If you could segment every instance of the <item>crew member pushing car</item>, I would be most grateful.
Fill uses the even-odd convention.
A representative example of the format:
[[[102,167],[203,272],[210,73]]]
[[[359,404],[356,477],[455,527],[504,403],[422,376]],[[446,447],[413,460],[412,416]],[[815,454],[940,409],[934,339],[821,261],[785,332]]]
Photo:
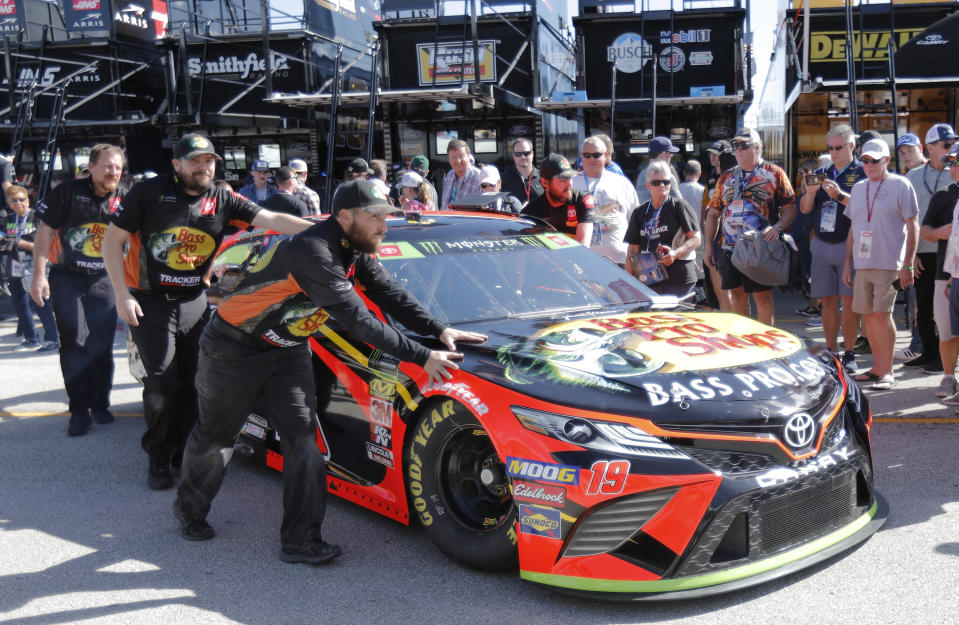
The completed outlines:
[[[176,174],[157,177],[137,184],[116,210],[104,240],[104,258],[116,298],[117,314],[128,323],[145,370],[143,399],[147,430],[140,443],[149,456],[148,486],[156,491],[170,488],[175,484],[169,466],[179,467],[182,449],[196,416],[196,393],[194,385],[199,337],[208,316],[203,280],[228,224],[245,229],[250,223],[293,235],[312,224],[292,215],[273,213],[237,194],[212,183],[217,156],[208,138],[192,133],[184,135],[176,144],[172,163]],[[130,238],[130,248],[124,264],[123,246]]]
[[[400,212],[372,182],[360,179],[343,184],[333,198],[333,217],[277,245],[220,305],[201,337],[197,386],[199,394],[199,418],[189,437],[174,511],[187,540],[208,540],[215,532],[205,520],[231,457],[235,441],[257,396],[264,397],[270,423],[276,428],[283,446],[284,514],[281,529],[281,559],[285,562],[319,564],[341,555],[340,547],[323,541],[321,527],[325,511],[326,491],[326,463],[316,443],[316,394],[308,338],[331,316],[350,336],[424,368],[431,382],[450,378],[459,354],[452,353],[457,340],[483,342],[486,336],[448,328],[430,315],[405,288],[391,278],[375,256],[387,229],[385,216]],[[354,289],[353,280],[362,282],[367,296],[386,313],[422,336],[437,336],[451,351],[433,351],[401,334],[370,313]]]

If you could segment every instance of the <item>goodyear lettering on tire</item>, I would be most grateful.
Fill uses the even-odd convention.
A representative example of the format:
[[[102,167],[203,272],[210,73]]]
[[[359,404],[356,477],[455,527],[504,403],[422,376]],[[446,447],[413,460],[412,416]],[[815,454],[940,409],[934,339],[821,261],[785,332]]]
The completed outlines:
[[[422,485],[423,473],[423,460],[417,452],[417,446],[422,448],[426,446],[430,437],[433,433],[436,425],[440,423],[455,412],[455,405],[453,400],[447,400],[432,410],[427,418],[421,420],[420,425],[413,438],[410,450],[410,460],[407,467],[407,474],[410,492],[413,496],[413,506],[422,525],[427,526],[431,525],[434,519],[427,501],[422,495],[424,490]],[[438,510],[436,514],[442,514],[442,510]]]

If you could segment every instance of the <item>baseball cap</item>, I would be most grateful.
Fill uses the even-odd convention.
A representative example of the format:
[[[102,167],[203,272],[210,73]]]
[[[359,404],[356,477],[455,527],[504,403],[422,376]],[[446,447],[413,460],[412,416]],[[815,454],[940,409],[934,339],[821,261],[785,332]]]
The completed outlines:
[[[347,170],[352,173],[357,174],[365,173],[372,175],[373,171],[365,160],[361,158],[356,158],[351,160]]]
[[[419,154],[413,157],[410,162],[410,167],[412,168],[429,170],[430,164],[428,159],[425,155]]]
[[[897,148],[905,145],[910,146],[921,147],[921,144],[917,135],[912,133],[905,133],[899,137],[896,143]]]
[[[480,169],[480,177],[479,184],[496,184],[500,179],[500,175],[498,170],[495,166],[487,165]]]
[[[707,153],[708,152],[716,154],[721,154],[731,152],[731,147],[728,141],[724,140],[717,140],[707,149]]]
[[[271,169],[268,162],[265,160],[258,159],[253,161],[251,171],[268,171]]]
[[[925,138],[925,143],[931,143],[939,141],[947,141],[957,138],[956,133],[950,125],[944,123],[940,123],[932,126],[927,132]]]
[[[306,162],[302,159],[290,159],[288,166],[295,172],[304,172],[308,171],[308,167]]]
[[[416,188],[423,182],[422,176],[415,172],[410,171],[404,173],[396,184],[397,188],[409,187]]]
[[[403,211],[391,205],[386,195],[371,180],[357,179],[343,184],[337,189],[332,202],[332,211],[335,216],[340,210],[360,208],[373,215],[377,216],[398,214],[403,215]]]
[[[290,166],[286,166],[278,169],[274,172],[274,179],[276,182],[283,183],[287,182],[296,176],[295,172]]]
[[[872,139],[865,143],[862,148],[861,156],[865,157],[867,156],[877,160],[884,157],[889,157],[890,155],[888,144],[883,139]]]
[[[559,178],[560,179],[571,179],[576,175],[576,171],[572,169],[568,160],[564,156],[554,153],[552,153],[543,160],[540,166],[540,173],[542,178],[549,179]]]
[[[202,135],[197,133],[188,133],[181,137],[177,142],[174,148],[174,159],[191,160],[202,154],[212,154],[217,160],[221,160],[220,156],[216,154],[212,144],[209,139]]]
[[[648,147],[649,154],[657,154],[665,152],[675,153],[679,153],[679,148],[673,145],[669,138],[661,136],[657,136],[650,140]]]

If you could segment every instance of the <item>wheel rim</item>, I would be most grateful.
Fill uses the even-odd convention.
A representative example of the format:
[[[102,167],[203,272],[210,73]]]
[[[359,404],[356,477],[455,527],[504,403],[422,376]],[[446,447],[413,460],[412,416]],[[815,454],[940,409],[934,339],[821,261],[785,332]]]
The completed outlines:
[[[504,466],[486,434],[478,435],[482,430],[479,426],[471,424],[459,427],[447,437],[440,454],[437,470],[446,509],[459,524],[471,530],[481,532],[494,532],[508,522],[514,507]]]

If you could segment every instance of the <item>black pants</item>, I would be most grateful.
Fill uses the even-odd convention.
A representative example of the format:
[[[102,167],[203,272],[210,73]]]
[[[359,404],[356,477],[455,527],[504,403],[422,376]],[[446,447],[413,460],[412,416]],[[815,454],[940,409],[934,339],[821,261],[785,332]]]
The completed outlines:
[[[310,354],[307,346],[288,348],[261,348],[244,345],[216,330],[215,322],[206,329],[201,340],[197,386],[199,397],[199,418],[187,441],[176,504],[188,520],[204,519],[221,484],[237,438],[255,400],[260,395],[268,408],[267,417],[280,436],[283,454],[283,518],[280,538],[284,545],[315,543],[322,541],[321,528],[326,506],[326,465],[316,442],[316,395]]]
[[[93,274],[70,271],[53,265],[49,277],[51,300],[60,339],[59,357],[71,414],[83,414],[90,410],[105,410],[109,408],[109,397],[113,382],[114,366],[112,349],[117,322],[114,296],[111,284],[105,271]]]
[[[922,263],[924,269],[915,282],[916,296],[916,323],[918,332],[923,345],[922,357],[936,362],[940,360],[938,337],[934,316],[934,303],[936,260],[936,253],[921,253],[916,256]]]
[[[202,294],[189,299],[169,300],[164,297],[138,291],[132,293],[143,311],[138,326],[130,326],[131,334],[139,352],[146,374],[144,381],[143,402],[147,430],[141,440],[142,447],[152,458],[162,462],[172,459],[177,464],[187,437],[196,419],[197,410],[195,380],[199,339],[209,315],[206,297]]]

